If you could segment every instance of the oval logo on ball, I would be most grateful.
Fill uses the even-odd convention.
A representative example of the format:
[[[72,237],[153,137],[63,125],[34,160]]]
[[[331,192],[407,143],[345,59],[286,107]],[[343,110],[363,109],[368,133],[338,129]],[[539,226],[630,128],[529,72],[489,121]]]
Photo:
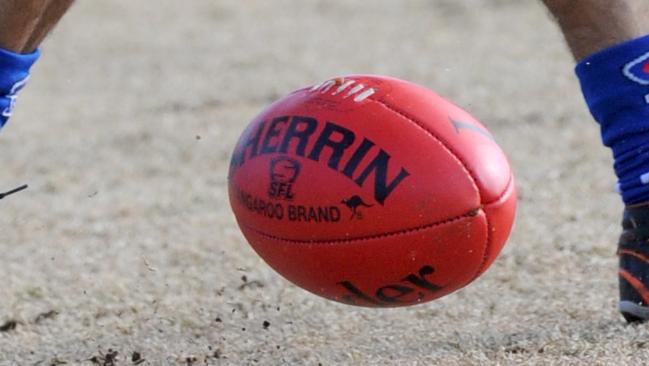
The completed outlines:
[[[241,136],[233,152],[228,178],[230,203],[242,231],[254,250],[277,272],[300,287],[331,300],[359,306],[382,307],[413,305],[439,298],[469,284],[489,267],[508,238],[515,215],[516,199],[514,180],[506,157],[487,129],[467,112],[428,89],[399,79],[372,75],[349,75],[302,88],[273,103],[255,117]]]

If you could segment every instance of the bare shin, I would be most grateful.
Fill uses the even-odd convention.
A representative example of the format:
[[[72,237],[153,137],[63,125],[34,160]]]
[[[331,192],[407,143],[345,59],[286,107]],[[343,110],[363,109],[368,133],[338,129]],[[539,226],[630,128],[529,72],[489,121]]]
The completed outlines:
[[[27,53],[33,51],[42,41],[46,35],[54,26],[72,4],[74,0],[0,0],[0,47],[21,53]]]
[[[597,51],[612,45],[649,33],[649,1],[645,0],[543,0],[546,6],[556,19],[576,60],[580,60]]]

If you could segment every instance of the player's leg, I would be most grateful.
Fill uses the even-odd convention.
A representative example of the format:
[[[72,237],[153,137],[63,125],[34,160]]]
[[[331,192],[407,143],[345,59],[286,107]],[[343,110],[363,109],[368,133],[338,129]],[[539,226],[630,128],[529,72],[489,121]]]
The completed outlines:
[[[74,0],[49,0],[48,5],[34,31],[24,47],[23,52],[30,52],[40,46],[41,43],[70,7],[73,4]]]
[[[22,53],[25,45],[35,30],[40,18],[42,12],[49,0],[24,1],[22,0],[5,0],[0,2],[0,47],[16,52]]]
[[[24,86],[29,74],[29,70],[39,57],[39,52],[35,51],[46,35],[58,21],[73,2],[73,0],[0,0],[0,130],[11,115],[15,104],[17,92]]]
[[[626,207],[623,220],[623,233],[620,238],[618,253],[620,257],[620,310],[628,321],[640,321],[649,320],[649,35],[649,0],[544,0],[545,4],[555,17],[577,62],[576,70],[584,96],[591,112],[600,125],[603,142],[612,149],[615,161],[614,166],[618,179],[618,186]]]
[[[74,0],[0,0],[0,47],[19,53],[28,53],[36,49],[45,37],[72,4]]]

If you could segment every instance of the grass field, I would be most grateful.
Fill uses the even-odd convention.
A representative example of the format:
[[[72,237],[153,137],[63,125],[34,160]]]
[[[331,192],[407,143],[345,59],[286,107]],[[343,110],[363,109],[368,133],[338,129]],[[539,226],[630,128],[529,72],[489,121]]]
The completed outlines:
[[[43,47],[43,56],[18,104],[16,116],[0,135],[0,192],[28,182],[30,189],[0,201],[0,365],[112,365],[134,365],[139,355],[145,365],[637,365],[649,363],[649,327],[626,325],[617,312],[616,243],[622,206],[615,192],[609,152],[601,147],[597,126],[587,113],[572,71],[573,63],[556,28],[537,1],[491,0],[388,1],[209,0],[96,0],[79,2]],[[226,177],[230,151],[245,125],[267,104],[293,89],[334,76],[354,72],[386,74],[420,83],[459,103],[484,122],[510,157],[518,183],[519,211],[510,241],[491,269],[471,286],[444,298],[422,306],[390,310],[354,308],[317,298],[280,278],[252,251],[237,228],[227,200]]]

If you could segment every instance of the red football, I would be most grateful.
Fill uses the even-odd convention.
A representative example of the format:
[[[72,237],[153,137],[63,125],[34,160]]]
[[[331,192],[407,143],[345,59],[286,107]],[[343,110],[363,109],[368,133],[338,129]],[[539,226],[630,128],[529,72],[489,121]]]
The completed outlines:
[[[516,198],[513,176],[506,157],[486,128],[468,113],[426,88],[394,78],[369,75],[350,75],[298,90],[270,105],[250,123],[235,147],[229,173],[229,195],[232,208],[243,233],[257,253],[272,267],[290,281],[320,296],[349,304],[374,307],[411,305],[433,300],[465,286],[485,271],[497,256],[509,235],[515,214]]]

